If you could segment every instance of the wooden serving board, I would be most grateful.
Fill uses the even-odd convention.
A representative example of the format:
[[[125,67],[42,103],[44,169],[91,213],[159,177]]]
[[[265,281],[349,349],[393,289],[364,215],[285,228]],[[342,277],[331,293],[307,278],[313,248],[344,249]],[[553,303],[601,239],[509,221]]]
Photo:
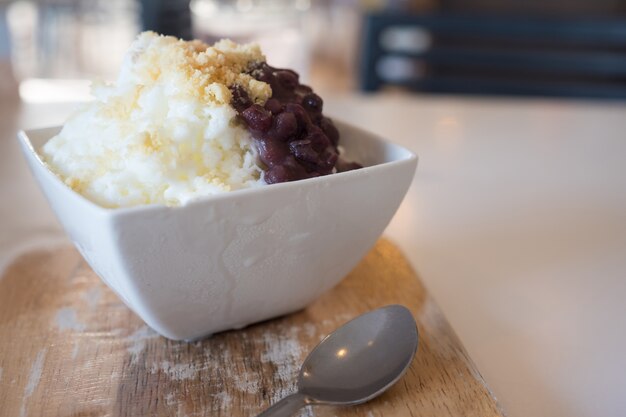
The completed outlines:
[[[502,416],[496,401],[450,327],[399,250],[386,240],[381,240],[359,265],[337,286],[301,312],[236,331],[220,333],[207,340],[191,343],[170,341],[155,334],[103,284],[73,248],[69,247],[27,254],[10,266],[0,280],[0,416],[253,416],[294,389],[299,366],[309,351],[328,333],[359,314],[385,305],[398,303],[407,306],[416,318],[420,334],[418,353],[405,377],[384,395],[366,404],[354,407],[308,407],[299,416],[383,416],[387,417]]]

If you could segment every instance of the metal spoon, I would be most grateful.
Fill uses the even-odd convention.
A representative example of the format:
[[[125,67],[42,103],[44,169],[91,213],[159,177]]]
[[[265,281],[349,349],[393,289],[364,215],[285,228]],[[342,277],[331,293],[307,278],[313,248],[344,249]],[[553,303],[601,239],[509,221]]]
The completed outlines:
[[[302,407],[308,405],[353,405],[363,403],[381,394],[399,380],[408,368],[417,350],[418,336],[416,324],[409,310],[401,305],[390,305],[362,315],[350,321],[322,340],[307,357],[300,370],[297,386],[299,391],[282,399],[257,417],[286,417],[291,416]]]

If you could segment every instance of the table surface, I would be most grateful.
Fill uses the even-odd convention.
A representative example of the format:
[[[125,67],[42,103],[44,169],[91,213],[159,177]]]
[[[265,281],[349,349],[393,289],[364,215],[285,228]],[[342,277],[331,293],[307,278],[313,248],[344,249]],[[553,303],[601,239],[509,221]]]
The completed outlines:
[[[626,108],[625,104],[531,99],[524,100],[392,95],[326,95],[326,113],[361,126],[415,151],[420,159],[416,175],[405,200],[386,231],[386,236],[398,244],[435,298],[507,414],[512,417],[533,416],[626,416],[626,358],[623,347],[626,343],[626,201]],[[24,250],[65,240],[63,234],[24,164],[11,132],[15,127],[37,127],[60,123],[74,106],[56,94],[26,94],[22,97],[40,99],[24,103],[19,114],[4,102],[0,125],[0,268]]]

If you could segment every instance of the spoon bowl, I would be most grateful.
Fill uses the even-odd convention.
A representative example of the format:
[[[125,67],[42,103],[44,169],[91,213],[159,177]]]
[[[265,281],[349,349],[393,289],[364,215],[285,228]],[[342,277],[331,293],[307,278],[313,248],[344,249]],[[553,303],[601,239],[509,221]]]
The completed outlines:
[[[390,305],[362,315],[350,321],[322,340],[307,357],[300,371],[298,379],[298,392],[283,399],[258,416],[260,417],[281,416],[288,417],[304,405],[353,405],[363,403],[381,394],[399,380],[409,367],[417,350],[418,340],[417,326],[409,309],[399,305]]]

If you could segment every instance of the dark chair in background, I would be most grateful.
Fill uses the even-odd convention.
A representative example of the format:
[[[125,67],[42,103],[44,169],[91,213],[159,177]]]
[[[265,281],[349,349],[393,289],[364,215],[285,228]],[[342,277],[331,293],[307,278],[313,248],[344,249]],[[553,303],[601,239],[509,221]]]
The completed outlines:
[[[141,18],[143,30],[151,30],[161,34],[172,36],[188,40],[192,38],[192,32],[191,17],[189,7],[189,0],[141,0]]]
[[[399,86],[416,91],[497,95],[529,95],[626,99],[626,19],[590,19],[530,18],[480,15],[450,15],[372,14],[365,17],[362,55],[360,63],[360,88],[365,91],[375,91],[386,86]]]

